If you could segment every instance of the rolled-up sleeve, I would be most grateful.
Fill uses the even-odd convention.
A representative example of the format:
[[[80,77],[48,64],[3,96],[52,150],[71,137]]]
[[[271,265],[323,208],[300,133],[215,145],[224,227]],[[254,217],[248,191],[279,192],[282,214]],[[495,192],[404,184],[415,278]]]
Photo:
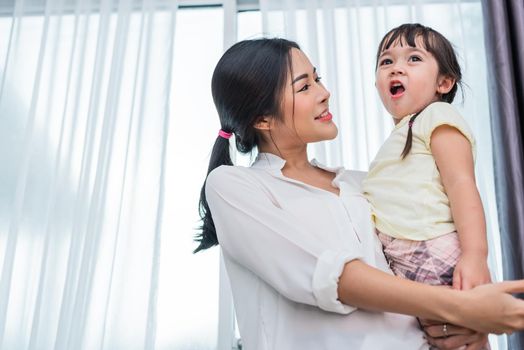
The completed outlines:
[[[242,266],[248,269],[282,295],[295,302],[316,306],[326,311],[347,314],[356,309],[338,301],[338,281],[346,262],[363,257],[362,247],[357,244],[337,244],[337,236],[342,232],[315,232],[299,217],[281,208],[268,191],[259,181],[243,170],[235,167],[222,166],[210,173],[206,182],[206,198],[211,211],[220,245],[226,254]]]
[[[356,309],[357,308],[341,303],[338,299],[338,284],[339,278],[342,273],[345,264],[353,259],[357,258],[352,252],[327,250],[318,258],[313,279],[313,291],[319,307],[323,310],[346,314]]]

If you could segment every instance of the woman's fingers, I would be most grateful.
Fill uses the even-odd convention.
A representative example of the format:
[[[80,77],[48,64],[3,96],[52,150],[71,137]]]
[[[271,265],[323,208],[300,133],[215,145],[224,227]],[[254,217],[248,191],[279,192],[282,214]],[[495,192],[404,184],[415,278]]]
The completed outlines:
[[[471,335],[476,333],[475,331],[462,327],[449,324],[444,324],[440,323],[435,325],[424,326],[424,331],[430,336],[435,338],[452,336],[457,335]]]
[[[484,350],[486,349],[486,345],[488,341],[488,337],[486,334],[483,338],[476,342],[468,344],[468,345],[465,350]]]
[[[496,284],[499,286],[500,290],[505,292],[514,294],[517,293],[524,293],[524,280],[516,280],[512,281],[504,281]]]
[[[466,335],[455,335],[447,337],[439,337],[439,338],[428,336],[427,339],[430,344],[436,347],[441,350],[450,350],[460,348],[466,345],[475,345],[471,348],[466,348],[469,350],[474,350],[481,349],[486,342],[487,338],[485,334],[477,333]],[[478,342],[480,347],[476,348]]]
[[[439,320],[432,320],[428,319],[418,318],[418,320],[421,326],[425,328],[426,326],[437,325],[442,325],[443,323],[443,321]]]
[[[510,295],[513,293],[520,293],[524,291],[524,280],[509,281],[478,286],[470,290],[461,292],[468,295],[461,305],[465,305],[465,309],[455,315],[468,315],[457,323],[462,324],[474,329],[483,333],[489,333],[502,334],[524,329],[524,301]]]

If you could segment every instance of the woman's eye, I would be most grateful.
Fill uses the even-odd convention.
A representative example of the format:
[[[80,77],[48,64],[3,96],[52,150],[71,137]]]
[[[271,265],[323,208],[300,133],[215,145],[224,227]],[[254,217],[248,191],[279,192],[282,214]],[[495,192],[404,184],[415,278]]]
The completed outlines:
[[[322,77],[318,76],[315,78],[315,82],[319,83],[321,81]]]
[[[381,66],[383,65],[387,65],[392,64],[392,60],[387,58],[382,60],[381,60],[379,65]]]
[[[418,56],[410,56],[409,61],[416,62],[422,61],[422,59]]]
[[[305,84],[302,88],[297,91],[300,92],[308,90],[309,86],[310,86],[309,84]]]

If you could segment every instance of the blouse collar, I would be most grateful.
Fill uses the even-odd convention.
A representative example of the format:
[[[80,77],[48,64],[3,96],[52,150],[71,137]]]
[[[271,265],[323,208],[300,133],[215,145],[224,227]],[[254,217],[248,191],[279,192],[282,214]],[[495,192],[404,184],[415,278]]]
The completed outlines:
[[[270,153],[259,153],[251,167],[260,169],[264,169],[281,174],[281,169],[285,166],[286,161],[280,157],[274,154]],[[309,162],[314,166],[330,172],[336,173],[337,176],[344,171],[344,167],[340,166],[336,167],[330,167],[322,164],[315,159],[313,159]]]
[[[271,170],[276,170],[280,171],[285,165],[285,160],[274,154],[270,153],[258,153],[257,157],[251,167],[256,168]]]

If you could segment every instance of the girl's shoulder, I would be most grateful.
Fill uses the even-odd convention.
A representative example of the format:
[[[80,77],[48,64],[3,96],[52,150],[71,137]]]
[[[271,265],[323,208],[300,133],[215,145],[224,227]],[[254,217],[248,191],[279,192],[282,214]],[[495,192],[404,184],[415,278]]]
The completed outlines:
[[[418,125],[420,129],[426,133],[431,133],[437,127],[444,124],[457,127],[460,130],[465,129],[464,132],[470,133],[469,127],[467,122],[456,107],[446,102],[435,102],[426,107],[426,108],[417,119],[418,121],[414,125]]]
[[[454,121],[458,120],[461,122],[465,122],[464,118],[458,109],[450,103],[444,102],[433,102],[422,111],[420,120],[421,119],[428,123],[432,123],[449,120]]]
[[[427,147],[430,147],[432,133],[440,126],[447,125],[456,129],[468,139],[475,149],[475,140],[471,129],[467,121],[461,114],[456,107],[446,102],[434,102],[427,107],[420,115],[420,119],[417,117],[418,122],[415,122],[414,127],[419,135],[422,137]]]
[[[429,121],[437,119],[463,119],[463,118],[459,111],[456,107],[449,103],[445,102],[439,102],[434,102],[429,105],[425,108],[421,114],[422,119]]]

